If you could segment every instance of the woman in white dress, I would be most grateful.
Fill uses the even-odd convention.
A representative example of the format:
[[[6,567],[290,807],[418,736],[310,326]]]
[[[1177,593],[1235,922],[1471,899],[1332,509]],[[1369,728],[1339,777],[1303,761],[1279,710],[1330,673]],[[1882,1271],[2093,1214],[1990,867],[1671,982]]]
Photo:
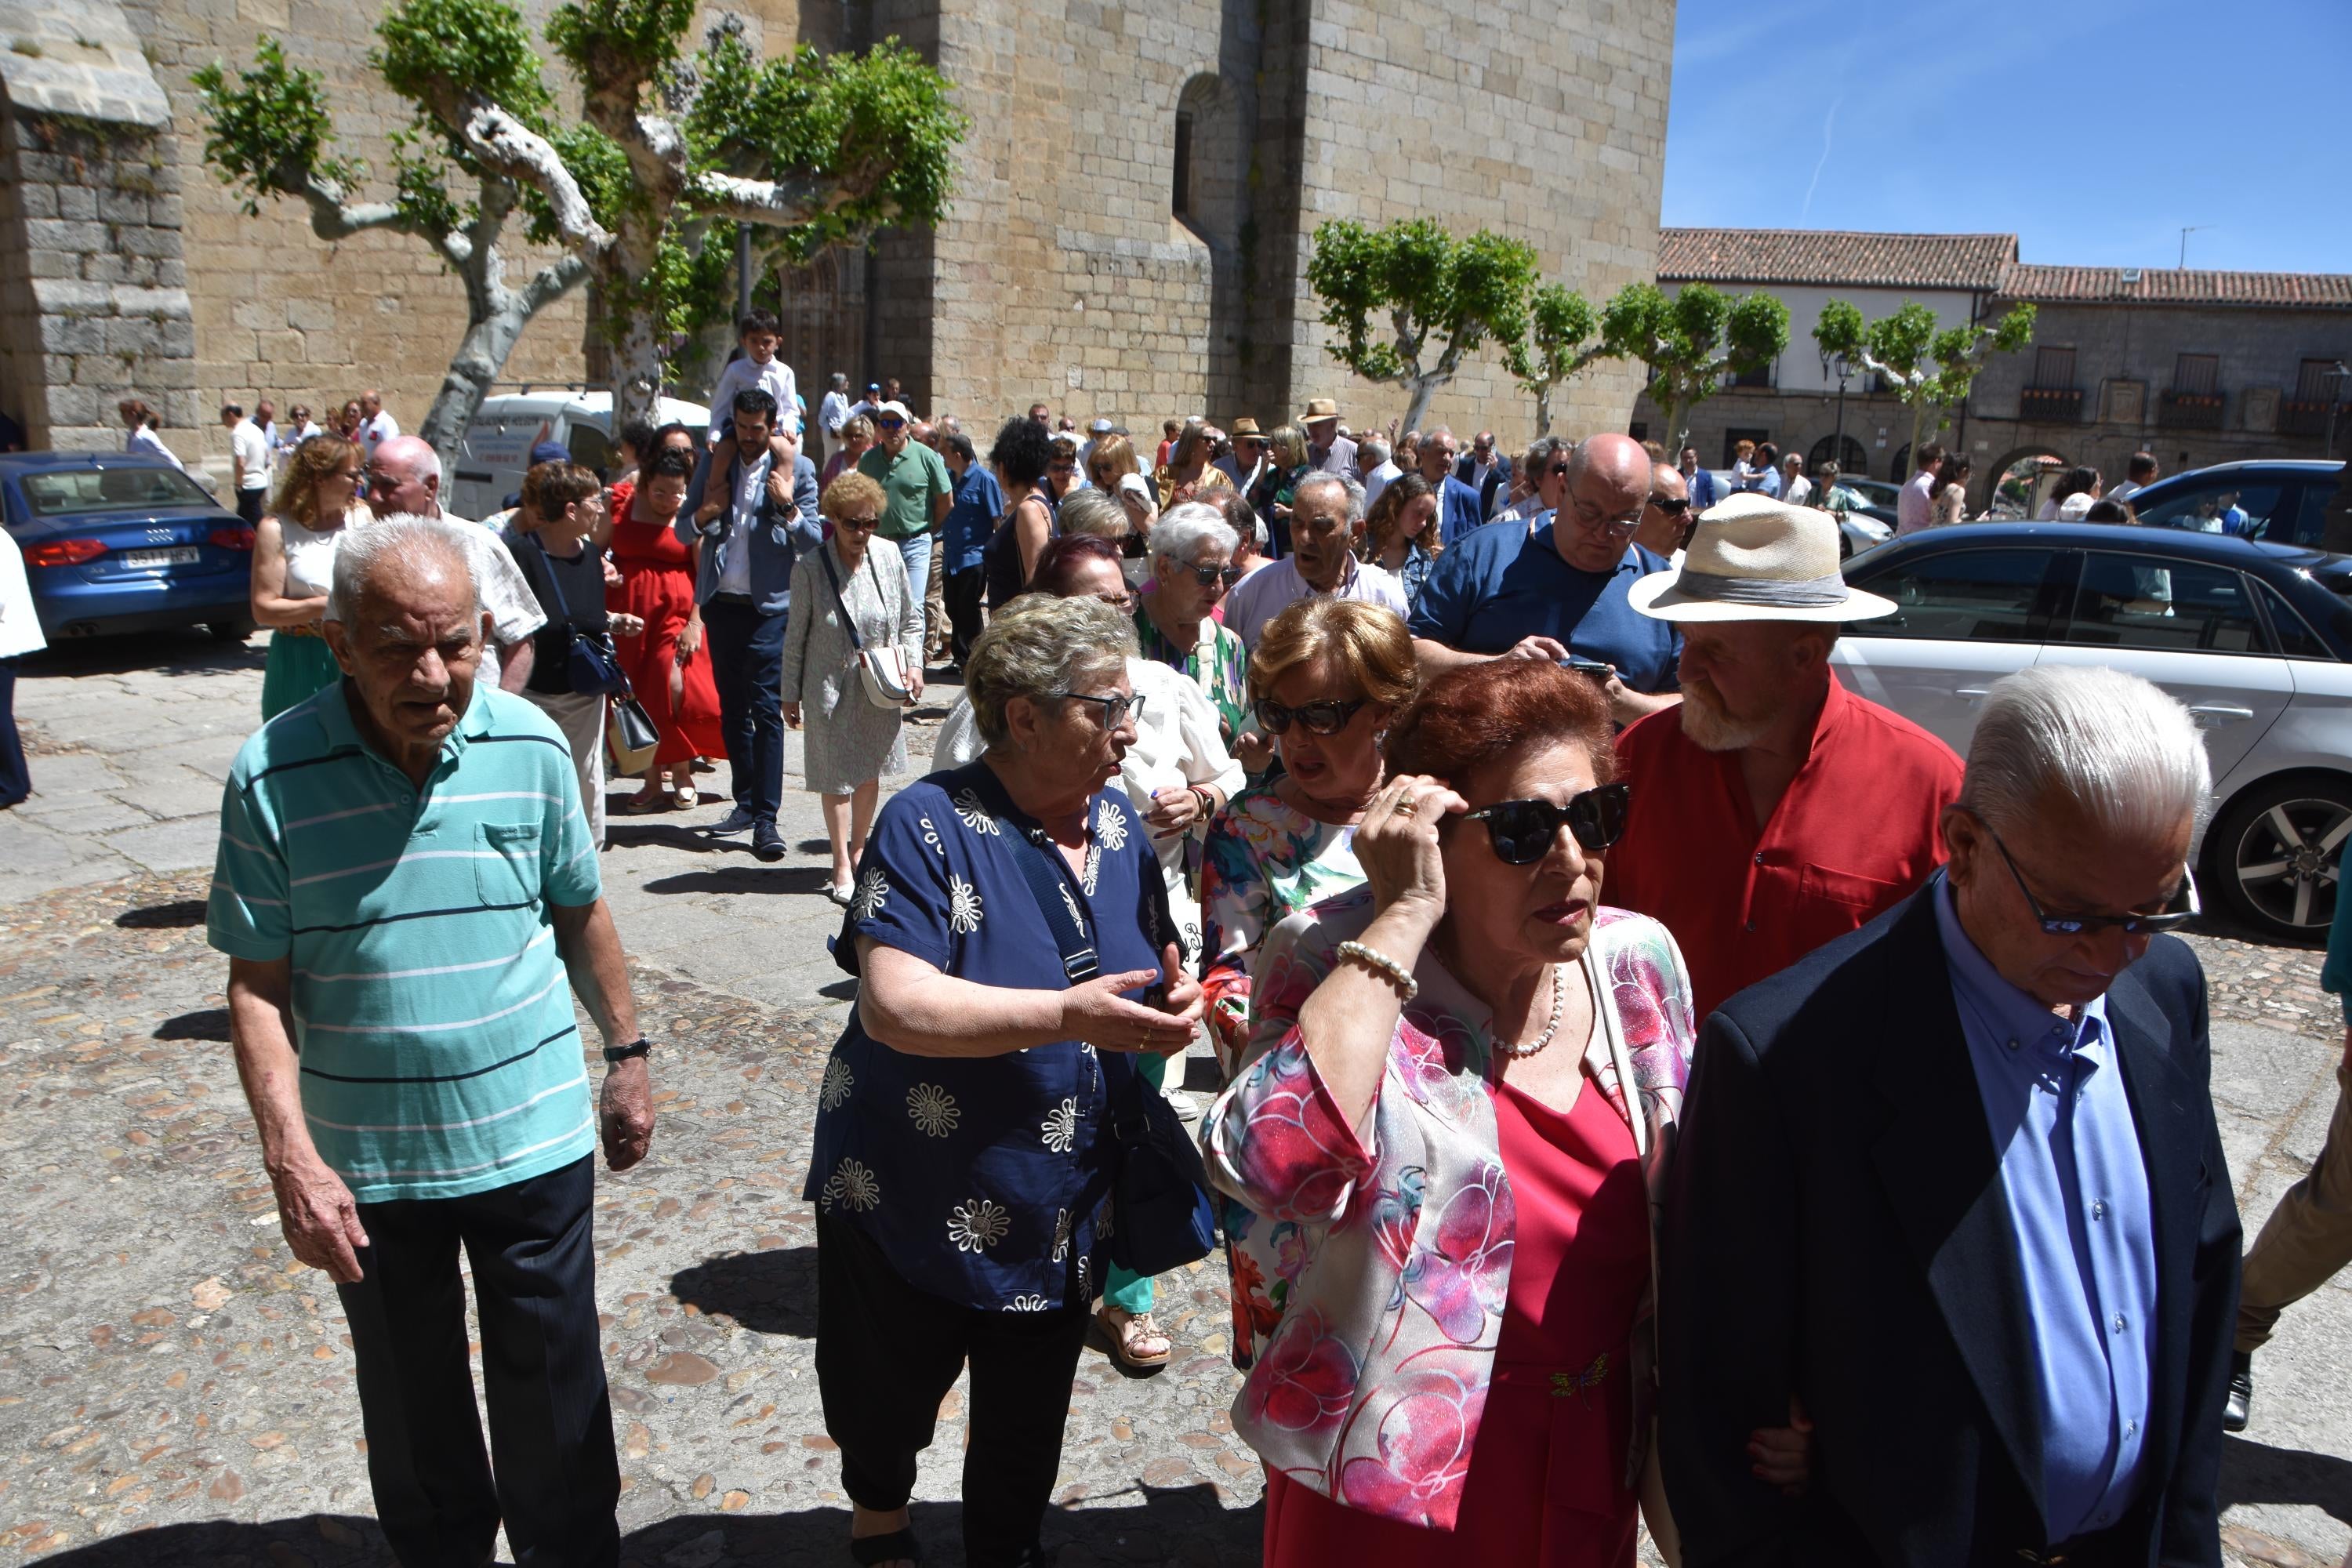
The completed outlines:
[[[908,767],[901,729],[903,709],[885,709],[869,700],[860,671],[860,649],[896,648],[904,662],[911,707],[922,693],[923,595],[910,589],[900,550],[873,532],[886,507],[882,489],[872,479],[852,469],[834,480],[820,499],[821,512],[834,524],[832,538],[794,564],[780,680],[784,722],[804,731],[803,776],[807,789],[819,793],[833,860],[827,897],[846,906],[877,801],[879,777]]]
[[[338,681],[341,673],[320,632],[331,584],[334,550],[354,510],[362,484],[362,453],[356,442],[322,435],[305,443],[289,457],[273,509],[257,525],[249,597],[253,620],[272,631],[264,674],[261,711],[266,721]]]

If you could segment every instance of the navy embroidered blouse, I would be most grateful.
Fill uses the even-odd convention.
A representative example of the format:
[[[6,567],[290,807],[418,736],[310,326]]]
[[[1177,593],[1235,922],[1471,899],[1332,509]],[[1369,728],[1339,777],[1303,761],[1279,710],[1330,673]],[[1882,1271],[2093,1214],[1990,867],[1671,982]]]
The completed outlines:
[[[824,1073],[812,1163],[803,1197],[868,1235],[906,1280],[928,1292],[977,1310],[1043,1310],[1092,1299],[1108,1267],[1111,1146],[1104,1106],[1133,1074],[1132,1058],[1070,1040],[985,1058],[906,1055],[869,1037],[854,1014]],[[1058,946],[1014,856],[1027,853],[1013,837],[1038,825],[1014,811],[984,761],[908,786],[881,808],[870,835],[835,954],[845,971],[858,973],[856,937],[868,936],[970,983],[1019,989],[1066,989]],[[1082,875],[1046,845],[1105,974],[1156,968],[1171,924],[1156,859],[1142,825],[1116,794],[1097,793],[1089,807],[1090,842]]]

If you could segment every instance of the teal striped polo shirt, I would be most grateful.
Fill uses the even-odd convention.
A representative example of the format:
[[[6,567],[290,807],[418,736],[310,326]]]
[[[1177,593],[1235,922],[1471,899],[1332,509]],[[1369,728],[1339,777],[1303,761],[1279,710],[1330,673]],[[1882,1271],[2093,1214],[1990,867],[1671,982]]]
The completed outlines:
[[[207,935],[216,950],[253,961],[289,960],[302,1109],[319,1152],[362,1202],[452,1197],[503,1186],[563,1166],[594,1149],[593,1111],[566,972],[557,951],[549,907],[590,905],[601,895],[598,867],[569,752],[558,729],[530,703],[480,683],[422,789],[360,738],[341,682],[266,724],[239,752],[226,786]]]

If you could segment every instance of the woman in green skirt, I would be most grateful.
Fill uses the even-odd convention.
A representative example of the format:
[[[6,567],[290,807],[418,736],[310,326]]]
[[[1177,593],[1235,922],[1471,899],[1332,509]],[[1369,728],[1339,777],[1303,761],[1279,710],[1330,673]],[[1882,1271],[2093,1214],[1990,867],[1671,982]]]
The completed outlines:
[[[250,593],[252,619],[271,630],[262,692],[262,713],[265,722],[338,681],[341,672],[320,631],[331,583],[335,545],[351,521],[362,482],[363,455],[359,444],[330,434],[306,439],[289,458],[274,509],[257,526]]]

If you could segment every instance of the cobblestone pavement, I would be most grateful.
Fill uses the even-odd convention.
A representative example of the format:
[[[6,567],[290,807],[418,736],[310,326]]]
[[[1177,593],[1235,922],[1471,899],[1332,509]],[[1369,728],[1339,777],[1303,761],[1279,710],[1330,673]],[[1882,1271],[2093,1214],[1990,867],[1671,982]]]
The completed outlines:
[[[207,866],[217,771],[255,704],[257,660],[195,647],[172,674],[60,656],[20,684],[20,710],[34,716],[38,814],[0,813],[0,1046],[13,1069],[0,1096],[0,1145],[16,1200],[0,1243],[0,1560],[96,1568],[379,1563],[341,1312],[323,1277],[296,1263],[282,1241],[226,1043],[222,961],[203,945],[201,870],[146,870],[110,837],[137,828],[54,826],[144,778],[155,752],[214,782],[178,781],[147,826],[184,825],[183,866]],[[693,817],[619,818],[605,868],[649,1031],[663,1041],[655,1152],[637,1171],[599,1177],[599,1283],[624,1473],[625,1561],[652,1568],[840,1562],[847,1516],[811,1371],[814,1246],[809,1208],[799,1201],[818,1071],[849,994],[820,963],[822,844],[767,868],[682,830]],[[1224,1415],[1233,1394],[1221,1265],[1163,1282],[1162,1310],[1179,1350],[1161,1375],[1130,1379],[1095,1346],[1082,1362],[1049,1539],[1066,1564],[1255,1562],[1259,1472]],[[2254,1428],[2229,1443],[2222,1486],[2236,1560],[2297,1568],[2341,1558],[2352,1531],[2352,1418],[2340,1394],[2352,1355],[2352,1289],[2334,1287],[2290,1314],[2263,1362]],[[2317,989],[2318,954],[2209,935],[2194,938],[2214,983],[2217,1101],[2249,1230],[2316,1152],[2333,1095],[2336,1006]],[[947,1398],[914,1514],[933,1561],[955,1563],[963,1392]],[[109,715],[130,700],[155,731],[144,746],[120,746]],[[721,932],[740,970],[696,974],[688,966]],[[26,857],[53,836],[94,841],[28,872]],[[796,802],[787,833],[814,834],[814,813]]]

